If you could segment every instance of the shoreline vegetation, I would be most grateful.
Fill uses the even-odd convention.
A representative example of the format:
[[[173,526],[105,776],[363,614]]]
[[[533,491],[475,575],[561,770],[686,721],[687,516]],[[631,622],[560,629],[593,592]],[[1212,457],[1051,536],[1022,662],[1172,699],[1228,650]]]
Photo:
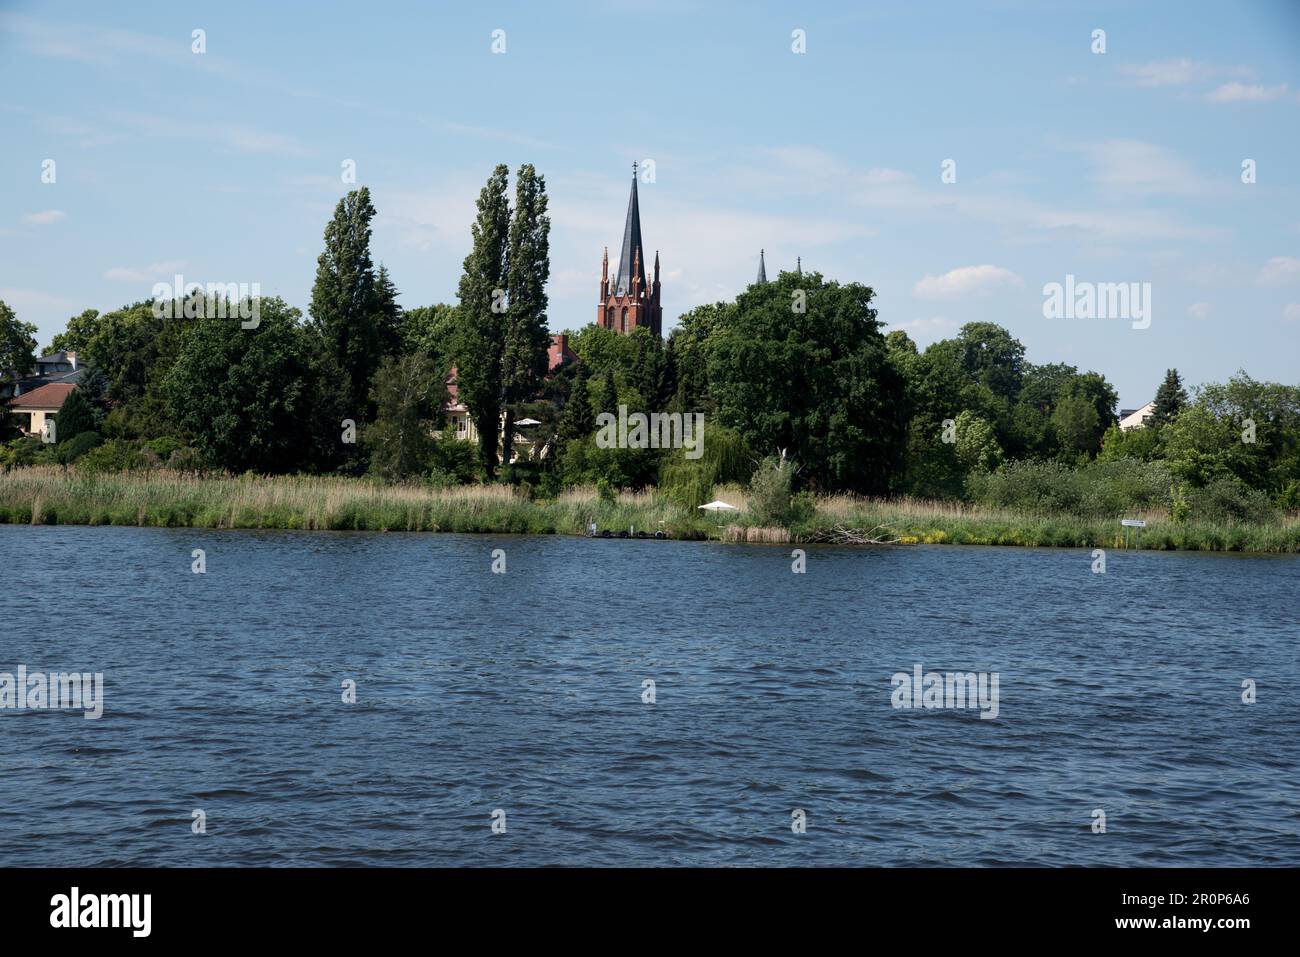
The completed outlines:
[[[658,491],[603,493],[592,487],[570,489],[552,498],[531,497],[507,485],[467,485],[439,488],[424,484],[388,484],[371,479],[321,476],[202,476],[168,469],[86,474],[47,465],[13,469],[0,477],[0,524],[95,525],[236,529],[333,530],[585,535],[592,521],[602,530],[666,531],[671,538],[764,544],[806,544],[844,541],[843,530],[864,534],[880,527],[899,544],[961,544],[1039,547],[1124,548],[1126,536],[1119,517],[1087,517],[1052,511],[1035,512],[907,498],[883,499],[841,494],[815,497],[813,513],[790,528],[757,524],[748,508],[749,493],[739,486],[716,486],[715,495],[741,509],[717,518],[694,512]],[[1128,547],[1141,549],[1278,553],[1300,553],[1300,515],[1291,512],[1269,523],[1173,521],[1165,510],[1151,510],[1122,516],[1146,520],[1147,528],[1129,530]]]

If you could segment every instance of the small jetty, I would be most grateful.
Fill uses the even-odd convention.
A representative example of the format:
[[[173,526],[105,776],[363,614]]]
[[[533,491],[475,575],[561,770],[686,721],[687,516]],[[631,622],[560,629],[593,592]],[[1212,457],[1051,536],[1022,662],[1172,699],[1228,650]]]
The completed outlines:
[[[643,529],[639,530],[634,528],[614,530],[608,529],[599,529],[597,523],[588,523],[587,532],[589,538],[612,539],[644,539],[665,540],[669,538],[668,532],[661,529],[649,532]]]

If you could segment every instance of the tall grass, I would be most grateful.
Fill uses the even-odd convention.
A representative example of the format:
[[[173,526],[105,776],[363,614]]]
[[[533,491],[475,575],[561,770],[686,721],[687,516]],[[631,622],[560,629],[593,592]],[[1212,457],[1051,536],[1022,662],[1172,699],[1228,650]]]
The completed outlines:
[[[433,488],[417,484],[393,485],[367,479],[312,476],[199,476],[165,470],[88,474],[47,465],[0,473],[0,523],[125,525],[227,529],[258,528],[581,535],[593,521],[602,530],[665,531],[673,537],[776,544],[797,543],[836,527],[864,530],[884,525],[905,544],[925,543],[1118,548],[1126,544],[1118,518],[1086,518],[1055,512],[1035,512],[914,499],[873,499],[847,495],[820,496],[813,521],[793,529],[763,527],[749,515],[747,493],[738,486],[715,486],[712,495],[741,509],[716,517],[688,508],[657,492],[623,493],[605,502],[593,488],[573,488],[553,499],[532,501],[504,485]],[[1128,515],[1146,519],[1149,527],[1130,535],[1130,545],[1141,548],[1300,553],[1300,516],[1293,514],[1272,523],[1172,523],[1163,510]]]

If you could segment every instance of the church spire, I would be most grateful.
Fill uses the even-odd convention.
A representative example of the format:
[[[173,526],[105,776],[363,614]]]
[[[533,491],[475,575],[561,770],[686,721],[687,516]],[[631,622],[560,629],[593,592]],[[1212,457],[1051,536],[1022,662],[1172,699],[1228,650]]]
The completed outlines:
[[[647,284],[644,267],[639,260],[639,252],[642,246],[641,230],[637,189],[636,163],[633,163],[633,175],[618,269],[615,278],[615,293],[624,296],[632,291],[634,277],[639,279],[639,287],[644,290]]]
[[[760,248],[760,262],[756,282],[762,284],[767,282],[767,278],[765,268],[764,250]]]

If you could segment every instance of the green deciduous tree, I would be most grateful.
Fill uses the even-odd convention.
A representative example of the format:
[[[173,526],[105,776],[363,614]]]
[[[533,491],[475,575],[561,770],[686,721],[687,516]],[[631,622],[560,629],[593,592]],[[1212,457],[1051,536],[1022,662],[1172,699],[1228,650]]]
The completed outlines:
[[[414,354],[399,358],[385,357],[375,378],[373,401],[377,409],[377,419],[364,433],[365,444],[370,453],[372,470],[385,478],[395,480],[423,473],[430,467],[435,443],[433,434],[439,423],[446,388],[433,361],[424,355]]]
[[[344,378],[341,384],[346,406],[359,418],[369,418],[367,406],[371,378],[382,356],[381,308],[370,251],[371,222],[375,214],[368,188],[362,187],[340,199],[324,233],[325,248],[319,257],[310,308],[312,320]]]
[[[483,469],[489,479],[494,477],[497,466],[500,436],[500,421],[504,398],[501,361],[505,339],[505,294],[510,217],[507,193],[508,168],[499,164],[481,191],[477,203],[477,215],[472,227],[473,245],[465,260],[459,286],[458,333],[455,350],[458,393],[475,423]]]
[[[54,352],[66,350],[81,353],[98,330],[100,312],[94,309],[88,309],[69,319],[65,331],[55,335],[51,343],[50,351]]]
[[[773,455],[783,450],[802,466],[801,478],[817,489],[885,493],[902,457],[906,420],[904,381],[887,351],[871,301],[874,293],[866,286],[825,281],[818,273],[782,273],[776,281],[749,287],[737,300],[736,308],[710,336],[708,378],[722,424],[738,429],[752,449]]]
[[[514,425],[514,405],[530,398],[536,393],[547,371],[549,338],[546,313],[548,301],[545,286],[549,276],[549,237],[550,223],[544,177],[538,175],[530,163],[520,167],[516,177],[516,194],[507,255],[507,290],[508,307],[505,314],[501,361],[501,377],[505,414],[502,442],[507,450],[512,448]]]
[[[301,313],[278,299],[261,299],[259,326],[243,330],[237,320],[199,319],[162,385],[173,419],[209,462],[231,470],[282,473],[321,465],[340,442],[341,418],[335,385],[322,370],[328,368],[329,357],[319,347],[316,337],[299,323]]]
[[[11,308],[0,300],[0,380],[10,376],[18,378],[29,374],[35,362],[35,351],[37,343],[35,336],[37,328],[34,324],[21,322]]]

